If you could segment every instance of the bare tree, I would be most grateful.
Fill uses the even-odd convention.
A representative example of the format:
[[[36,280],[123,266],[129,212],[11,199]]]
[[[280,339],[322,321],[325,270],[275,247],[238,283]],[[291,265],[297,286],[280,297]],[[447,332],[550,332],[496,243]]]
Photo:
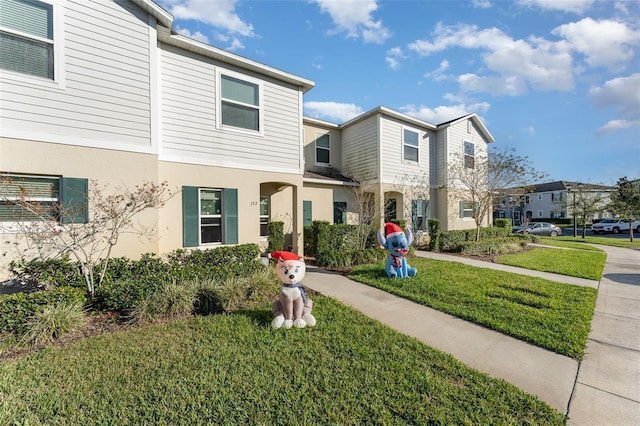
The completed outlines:
[[[454,160],[450,163],[447,169],[448,188],[452,194],[473,204],[473,217],[476,227],[476,240],[479,239],[481,226],[491,215],[495,197],[502,198],[508,195],[508,188],[525,187],[545,178],[546,174],[535,169],[528,157],[517,155],[514,148],[505,148],[492,150],[486,154],[482,153],[475,155],[470,162],[462,152],[454,156]]]
[[[125,233],[132,233],[141,237],[150,237],[155,235],[155,225],[147,225],[133,219],[145,210],[161,208],[174,194],[165,182],[159,183],[145,182],[133,188],[119,187],[107,194],[106,187],[92,180],[89,184],[86,199],[88,206],[83,203],[64,204],[58,203],[53,205],[39,201],[31,196],[27,188],[17,185],[19,191],[12,197],[0,198],[7,205],[12,205],[16,215],[15,219],[20,237],[26,245],[22,255],[35,251],[39,258],[55,258],[68,255],[80,265],[89,293],[93,296],[96,288],[102,284],[113,248],[118,242],[120,236]],[[6,186],[12,183],[9,178],[4,177],[0,183]],[[85,220],[73,220],[81,216],[87,216]],[[99,264],[99,276],[95,276]]]
[[[384,208],[380,208],[380,203],[376,203],[376,193],[378,190],[378,185],[367,183],[359,183],[358,185],[351,187],[356,215],[356,225],[358,225],[358,233],[359,245],[361,249],[365,249],[371,226],[376,225],[379,218],[384,216]]]
[[[567,205],[571,207],[572,213],[574,216],[574,231],[577,226],[576,221],[576,217],[582,224],[582,238],[586,238],[586,223],[597,213],[606,209],[609,197],[601,190],[589,184],[578,183],[576,189],[572,186],[568,185],[569,193],[572,198],[566,200]]]

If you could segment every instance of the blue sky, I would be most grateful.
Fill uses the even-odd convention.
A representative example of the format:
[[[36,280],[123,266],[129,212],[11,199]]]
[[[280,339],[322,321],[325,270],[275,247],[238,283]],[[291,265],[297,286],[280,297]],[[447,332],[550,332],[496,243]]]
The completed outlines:
[[[548,179],[614,184],[619,177],[640,178],[640,0],[519,0],[509,1],[475,0],[466,1],[344,0],[155,0],[175,17],[174,29],[181,34],[313,81],[317,85],[304,96],[304,116],[339,123],[381,105],[436,125],[471,112],[479,114],[494,137],[496,148],[514,148],[519,155],[527,156],[537,170],[548,173]]]

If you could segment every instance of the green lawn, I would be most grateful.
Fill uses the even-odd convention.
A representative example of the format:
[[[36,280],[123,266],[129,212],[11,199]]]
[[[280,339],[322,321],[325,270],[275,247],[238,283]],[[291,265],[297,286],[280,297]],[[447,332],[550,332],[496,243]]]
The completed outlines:
[[[541,271],[589,279],[597,281],[601,279],[607,255],[601,251],[575,250],[570,249],[534,248],[534,249],[519,253],[501,255],[496,258],[497,263]]]
[[[51,347],[25,358],[0,364],[0,424],[128,425],[132,424],[219,425],[259,424],[277,425],[332,424],[500,424],[525,425],[564,424],[564,416],[536,398],[503,381],[494,379],[467,367],[452,357],[400,334],[331,299],[316,296],[314,308],[319,325],[312,329],[272,330],[269,326],[272,315],[269,306],[254,310],[184,320],[86,339],[64,347]],[[426,262],[418,266],[423,276],[433,264]]]
[[[549,237],[560,241],[564,241],[580,243],[585,243],[605,245],[616,247],[640,249],[640,235],[634,234],[634,242],[630,242],[630,238],[623,239],[619,238],[604,237],[586,236],[583,240],[579,230],[579,236],[575,238],[572,236]],[[541,237],[541,242],[546,243],[547,237]]]
[[[413,258],[410,265],[418,269],[418,277],[406,279],[390,279],[385,276],[383,265],[366,265],[353,268],[349,278],[368,284],[399,296],[473,322],[579,360],[583,356],[597,294],[595,289],[562,284],[538,278],[465,265],[460,263],[421,258]]]

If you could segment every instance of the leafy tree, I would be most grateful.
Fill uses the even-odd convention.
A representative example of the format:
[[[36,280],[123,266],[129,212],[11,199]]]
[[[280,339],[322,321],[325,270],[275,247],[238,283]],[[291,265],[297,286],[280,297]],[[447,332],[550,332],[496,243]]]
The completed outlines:
[[[629,181],[626,176],[618,179],[614,191],[612,191],[610,195],[611,201],[607,208],[622,218],[626,219],[630,225],[629,229],[630,241],[634,242],[634,231],[632,226],[632,222],[637,219],[640,219],[640,181]]]
[[[477,153],[472,162],[465,161],[463,153],[457,154],[447,169],[447,177],[448,187],[452,195],[473,203],[475,207],[473,217],[476,227],[476,241],[480,236],[480,227],[491,215],[495,198],[504,199],[509,196],[509,188],[520,187],[525,187],[533,182],[543,180],[547,175],[535,169],[527,156],[521,156],[516,153],[515,148],[496,148],[484,153]]]
[[[572,214],[579,219],[582,224],[582,238],[586,238],[586,224],[595,214],[606,209],[608,198],[608,193],[603,192],[601,189],[587,184],[578,183],[577,188],[571,187],[570,195],[571,199],[567,199],[566,203],[571,206]],[[574,227],[576,226],[574,221]]]
[[[167,182],[159,183],[145,182],[130,189],[126,187],[118,187],[108,193],[105,187],[92,180],[89,184],[87,199],[89,213],[87,223],[75,223],[74,219],[83,215],[86,207],[75,204],[66,205],[58,204],[53,207],[53,218],[51,205],[36,201],[30,195],[28,189],[21,188],[18,198],[6,199],[1,200],[13,204],[23,212],[28,212],[29,220],[16,216],[16,221],[19,231],[15,246],[22,257],[36,255],[43,259],[69,256],[79,264],[89,292],[92,297],[96,288],[101,286],[107,269],[112,250],[123,233],[132,233],[141,237],[151,237],[155,235],[155,227],[134,220],[142,211],[161,208],[174,194],[169,188]],[[9,183],[5,178],[1,183]],[[55,220],[58,218],[65,218],[68,220]]]

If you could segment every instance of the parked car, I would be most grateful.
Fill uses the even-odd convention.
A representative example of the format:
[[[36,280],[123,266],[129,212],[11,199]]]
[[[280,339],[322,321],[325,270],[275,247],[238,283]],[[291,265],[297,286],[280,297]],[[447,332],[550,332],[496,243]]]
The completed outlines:
[[[591,227],[593,234],[604,233],[612,233],[617,234],[624,231],[629,231],[630,224],[627,220],[618,218],[606,218],[599,222],[593,224]],[[635,232],[640,233],[640,221],[635,221],[631,224]]]
[[[532,222],[527,225],[516,231],[516,233],[538,235],[557,236],[562,234],[562,229],[557,226],[547,222]]]

